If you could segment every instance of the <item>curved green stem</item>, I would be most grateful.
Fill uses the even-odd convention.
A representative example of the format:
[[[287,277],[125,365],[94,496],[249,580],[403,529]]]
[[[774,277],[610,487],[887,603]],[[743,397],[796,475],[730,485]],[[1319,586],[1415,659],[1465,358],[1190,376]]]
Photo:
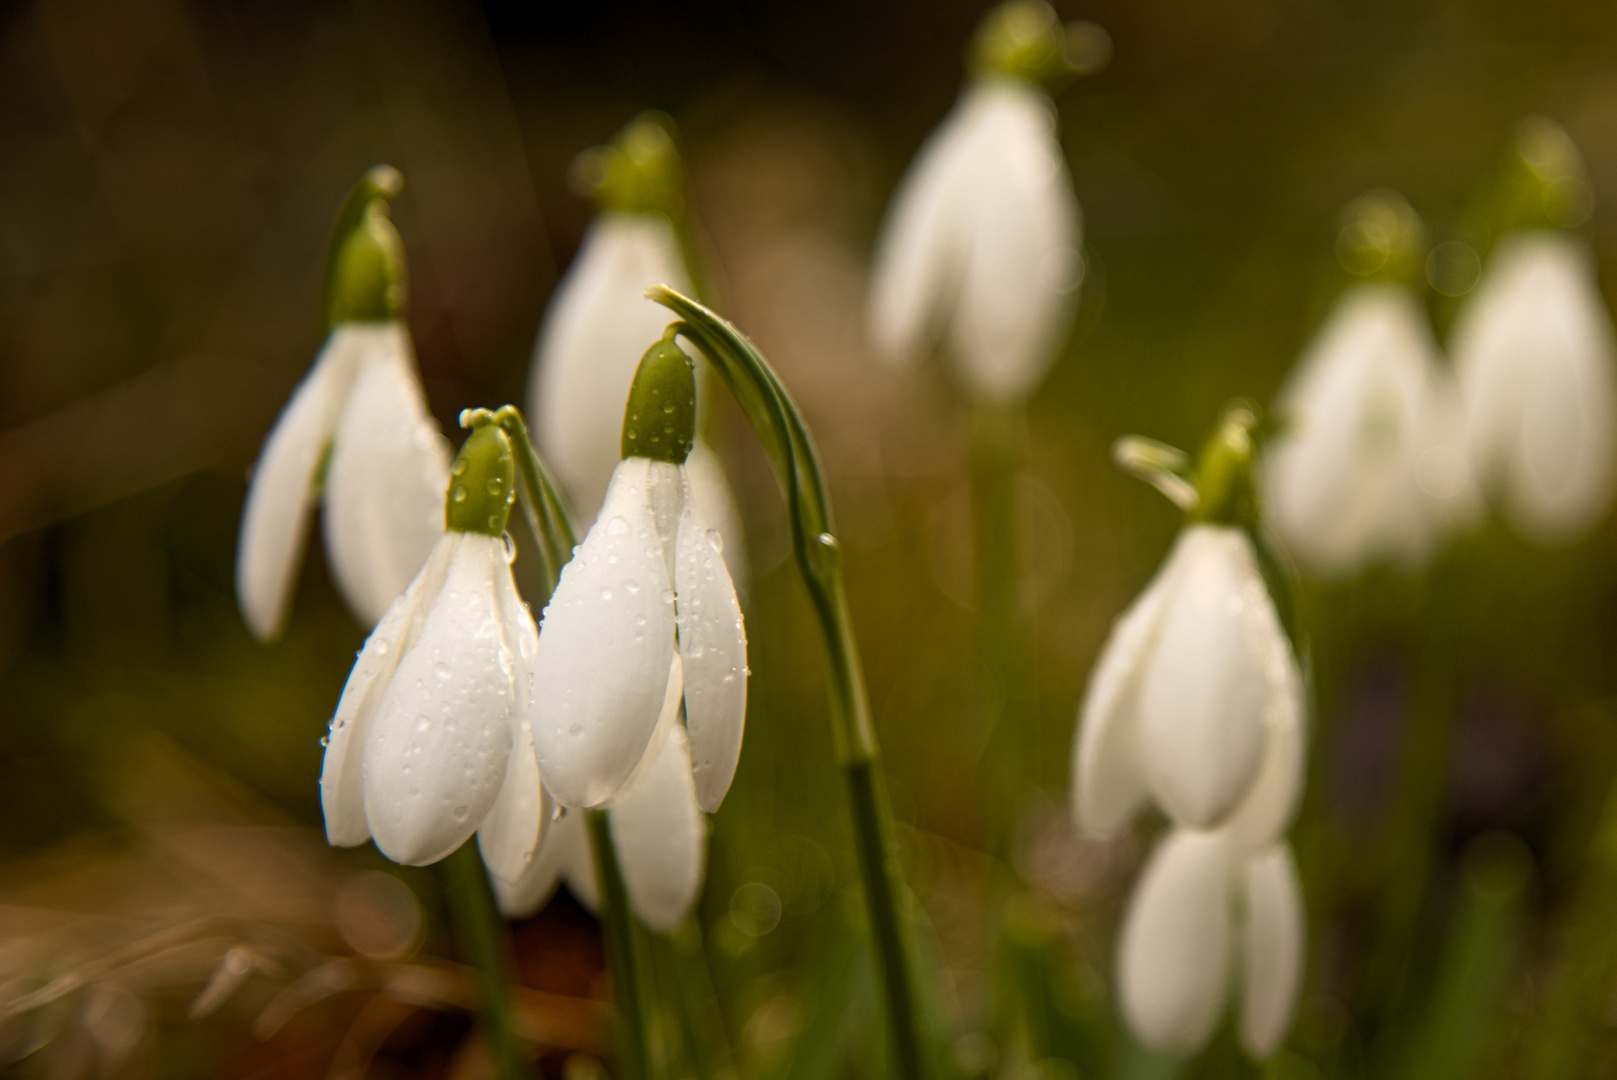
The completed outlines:
[[[503,924],[494,906],[474,839],[463,845],[442,863],[455,928],[461,946],[477,972],[481,1019],[497,1077],[503,1080],[521,1080],[530,1076],[511,1023],[509,948],[503,933]]]
[[[672,310],[682,321],[669,329],[695,344],[719,374],[760,437],[785,497],[797,566],[808,592],[826,648],[831,677],[830,716],[836,754],[843,771],[860,872],[886,994],[898,1075],[910,1080],[924,1076],[907,948],[900,911],[900,893],[893,861],[890,821],[878,767],[879,755],[868,694],[845,595],[840,545],[836,537],[829,500],[813,441],[791,397],[763,357],[731,324],[695,301],[661,285],[653,285],[646,295]]]
[[[623,877],[617,858],[609,817],[605,811],[585,811],[588,832],[597,872],[603,933],[619,1016],[619,1051],[622,1056],[622,1067],[618,1074],[625,1080],[649,1080],[651,1060],[644,1002],[634,948],[634,928]]]

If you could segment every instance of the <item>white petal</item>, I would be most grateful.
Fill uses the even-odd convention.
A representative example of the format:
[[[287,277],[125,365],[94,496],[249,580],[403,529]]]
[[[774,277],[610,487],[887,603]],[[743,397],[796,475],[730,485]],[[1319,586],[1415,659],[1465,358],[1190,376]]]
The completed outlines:
[[[495,571],[506,569],[504,544],[499,538],[464,533],[454,551],[442,589],[423,617],[419,638],[405,650],[371,722],[364,749],[364,785],[367,822],[379,849],[396,862],[422,866],[445,857],[471,836],[492,807],[504,781],[516,711],[512,652],[506,644],[494,590]]]
[[[316,496],[315,480],[356,373],[358,349],[350,327],[340,326],[333,331],[309,373],[300,384],[267,437],[251,479],[241,525],[237,570],[237,594],[250,630],[261,640],[271,640],[282,630],[305,535],[308,512]]]
[[[1180,824],[1200,828],[1217,825],[1248,792],[1261,764],[1269,728],[1269,711],[1276,706],[1269,669],[1280,630],[1247,536],[1236,528],[1195,525],[1187,528],[1170,561],[1180,562],[1166,598],[1156,642],[1146,661],[1140,693],[1140,743],[1145,770],[1158,803]]]
[[[1290,551],[1308,571],[1327,576],[1350,574],[1376,558],[1423,554],[1429,525],[1415,466],[1426,445],[1424,427],[1428,384],[1438,377],[1437,348],[1425,309],[1408,289],[1388,284],[1370,284],[1346,291],[1305,351],[1278,401],[1292,423],[1271,445],[1263,463],[1266,492],[1273,522]]]
[[[534,672],[534,739],[545,784],[562,806],[599,807],[616,796],[647,752],[662,717],[675,638],[673,591],[648,496],[651,462],[631,457],[619,466],[602,512],[564,572],[543,618]]]
[[[698,807],[692,778],[691,757],[684,730],[675,724],[652,769],[610,810],[611,830],[632,908],[649,929],[661,933],[673,932],[687,917],[701,890],[705,861],[706,821]]]
[[[722,535],[710,528],[688,486],[676,539],[675,589],[684,687],[684,698],[697,800],[704,811],[716,812],[732,781],[741,748],[747,700],[746,641],[741,612],[722,553]]]
[[[1224,833],[1175,830],[1154,851],[1125,911],[1119,950],[1118,974],[1121,1003],[1130,1028],[1142,1044],[1165,1053],[1186,1054],[1198,1049],[1209,1037],[1221,1013],[1228,985],[1232,947],[1231,860],[1228,840]]]
[[[510,880],[518,879],[530,863],[543,838],[545,828],[554,815],[555,806],[548,792],[543,787],[533,746],[531,702],[532,666],[537,647],[537,631],[527,607],[516,592],[508,565],[495,567],[495,589],[507,648],[511,650],[515,707],[513,715],[513,744],[498,797],[478,830],[478,842],[485,862],[495,875]]]
[[[1486,484],[1503,491],[1506,508],[1518,528],[1541,543],[1569,542],[1587,533],[1608,511],[1617,477],[1613,460],[1617,431],[1617,391],[1612,324],[1595,284],[1593,261],[1585,241],[1567,234],[1521,233],[1502,239],[1483,283],[1457,321],[1453,337],[1469,441],[1476,468]]]
[[[559,883],[565,880],[576,898],[592,912],[597,906],[593,864],[589,852],[583,811],[565,812],[549,825],[537,853],[520,875],[512,882],[493,874],[490,879],[501,913],[510,918],[525,918],[538,912],[550,899]]]
[[[741,517],[719,457],[698,437],[685,465],[691,492],[703,517],[722,539],[723,557],[739,600],[746,599],[749,569]]]
[[[459,533],[445,537],[436,547],[421,572],[389,609],[367,639],[348,678],[329,728],[320,784],[323,810],[329,842],[336,846],[356,846],[371,838],[364,807],[363,758],[370,722],[390,682],[401,655],[418,634],[426,611],[440,593],[454,549],[459,546]]]
[[[1266,667],[1270,688],[1270,707],[1265,717],[1268,734],[1262,765],[1245,798],[1230,817],[1226,827],[1239,856],[1244,857],[1277,843],[1289,825],[1303,786],[1306,705],[1302,680],[1295,658],[1282,636]]]
[[[965,192],[969,249],[950,336],[965,383],[979,394],[999,399],[1021,399],[1036,387],[1055,358],[1076,309],[1076,291],[1082,271],[1080,211],[1056,136],[1053,106],[1043,93],[1015,81],[983,83],[969,92],[969,107],[982,115],[974,122],[979,135]]]
[[[607,212],[590,225],[578,253],[549,304],[535,352],[529,386],[529,412],[536,441],[557,474],[582,519],[590,520],[599,508],[620,455],[620,438],[628,392],[641,357],[674,318],[667,309],[643,296],[646,286],[661,282],[683,292],[690,292],[677,237],[667,219],[659,215],[635,215]]]
[[[1139,760],[1138,733],[1138,697],[1144,657],[1154,640],[1170,578],[1169,570],[1180,563],[1172,555],[1127,612],[1117,619],[1093,669],[1079,713],[1079,729],[1073,752],[1074,807],[1079,827],[1094,835],[1105,835],[1126,824],[1149,793]]]
[[[937,342],[950,306],[954,303],[965,268],[968,240],[964,210],[965,191],[979,143],[979,117],[969,93],[927,140],[895,192],[876,246],[871,281],[870,332],[874,344],[889,360],[904,361],[930,350]]]
[[[1292,1022],[1301,978],[1304,952],[1304,916],[1299,881],[1288,847],[1279,844],[1249,861],[1245,869],[1245,939],[1240,1033],[1243,1046],[1257,1060],[1267,1059],[1277,1050]]]
[[[406,329],[397,323],[356,326],[351,332],[362,346],[358,375],[337,427],[324,500],[324,530],[334,578],[351,610],[362,622],[373,623],[414,576],[444,529],[444,503],[450,459],[447,443],[426,411]]]

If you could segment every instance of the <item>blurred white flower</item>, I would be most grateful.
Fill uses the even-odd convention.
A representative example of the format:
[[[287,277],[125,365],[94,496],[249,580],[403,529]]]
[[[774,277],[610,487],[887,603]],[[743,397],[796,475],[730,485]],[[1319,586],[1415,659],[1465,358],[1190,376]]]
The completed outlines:
[[[987,76],[975,82],[923,148],[897,191],[876,247],[870,316],[873,341],[890,358],[906,359],[944,344],[968,390],[989,399],[1014,401],[1026,398],[1038,385],[1057,354],[1073,317],[1082,268],[1080,211],[1055,131],[1055,114],[1049,98],[1029,81]]]
[[[1101,652],[1082,703],[1073,764],[1075,815],[1083,830],[1104,835],[1118,828],[1150,797],[1179,825],[1196,829],[1219,826],[1260,791],[1279,791],[1288,807],[1300,782],[1303,706],[1300,670],[1262,577],[1250,539],[1242,528],[1192,523],[1182,530],[1163,566],[1132,607],[1119,618]]]
[[[1617,392],[1612,320],[1598,292],[1593,255],[1584,239],[1564,232],[1533,231],[1505,235],[1491,258],[1484,279],[1456,321],[1451,340],[1472,463],[1483,486],[1498,499],[1517,528],[1539,543],[1565,543],[1587,534],[1608,512],[1617,478],[1613,458],[1617,436]]]
[[[1281,841],[1256,850],[1241,846],[1227,829],[1205,832],[1176,828],[1155,849],[1125,911],[1118,953],[1119,994],[1129,1027],[1142,1044],[1159,1051],[1182,1055],[1196,1051],[1208,1040],[1222,1013],[1233,982],[1240,983],[1239,1031],[1242,1045],[1255,1059],[1267,1059],[1279,1048],[1294,1014],[1305,948],[1303,906],[1295,867],[1288,847]]]
[[[368,638],[347,681],[331,725],[320,784],[328,838],[336,846],[355,846],[373,837],[381,852],[401,864],[424,865],[446,857],[478,830],[485,860],[499,874],[513,879],[525,870],[552,814],[532,749],[530,705],[537,630],[514,586],[503,532],[512,492],[512,462],[504,434],[492,427],[475,430],[456,462],[445,530],[422,569]]]
[[[647,285],[660,282],[687,294],[691,290],[674,228],[664,214],[605,211],[590,224],[577,255],[551,299],[535,351],[529,383],[529,413],[537,443],[585,521],[599,508],[619,458],[619,437],[629,390],[647,343],[658,339],[671,318],[667,309],[643,296]]]
[[[1475,497],[1464,452],[1455,389],[1442,365],[1424,308],[1410,290],[1390,283],[1359,284],[1344,294],[1304,352],[1277,399],[1287,426],[1268,443],[1263,472],[1270,522],[1302,567],[1322,576],[1347,575],[1378,559],[1392,559],[1408,570],[1419,570],[1430,558],[1447,532],[1474,513]]]
[[[237,569],[237,592],[248,626],[265,641],[281,633],[302,550],[309,510],[324,488],[324,529],[333,576],[349,608],[366,626],[373,626],[417,573],[443,531],[443,500],[449,460],[448,445],[427,413],[407,329],[402,320],[404,292],[402,244],[387,215],[387,200],[403,183],[396,171],[381,165],[362,178],[345,204],[327,261],[325,305],[331,329],[322,352],[269,433],[253,473],[242,520]]]
[[[535,667],[535,743],[547,786],[561,804],[574,807],[606,806],[631,787],[638,772],[650,766],[684,704],[698,804],[710,813],[718,807],[733,777],[741,743],[746,701],[746,646],[741,614],[722,554],[722,539],[708,524],[683,464],[632,455],[619,463],[598,519],[565,569],[545,613]]]
[[[705,864],[706,820],[697,805],[686,732],[674,725],[653,767],[612,807],[609,821],[620,866],[632,910],[648,928],[660,933],[671,933],[685,920],[701,891]],[[525,918],[541,909],[561,882],[591,912],[598,908],[598,879],[582,810],[566,811],[552,826],[528,868],[512,881],[493,875],[492,884],[502,912],[511,918]]]

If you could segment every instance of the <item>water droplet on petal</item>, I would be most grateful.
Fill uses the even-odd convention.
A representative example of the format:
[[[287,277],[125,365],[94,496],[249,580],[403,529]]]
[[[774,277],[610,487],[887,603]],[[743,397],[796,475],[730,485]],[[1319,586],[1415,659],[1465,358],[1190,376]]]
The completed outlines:
[[[451,490],[451,500],[457,503],[465,501],[467,497],[467,490],[464,484],[456,483]]]
[[[419,732],[427,731],[431,725],[431,719],[425,715],[421,715],[416,718],[415,730]],[[419,750],[419,744],[412,743],[410,748],[411,752],[415,752]]]
[[[448,679],[452,672],[450,665],[443,661],[439,661],[434,666],[433,670],[436,677],[442,679]]]
[[[723,536],[716,530],[709,530],[707,533],[707,541],[709,545],[715,553],[722,553],[723,547]]]
[[[600,596],[603,601],[610,601],[613,596],[613,590],[609,587],[603,587],[600,591]]]
[[[624,587],[627,592],[634,595],[640,591],[640,585],[635,579],[629,579],[624,582]]]
[[[630,526],[626,519],[622,515],[611,518],[606,529],[609,536],[621,536],[627,534],[630,530]]]

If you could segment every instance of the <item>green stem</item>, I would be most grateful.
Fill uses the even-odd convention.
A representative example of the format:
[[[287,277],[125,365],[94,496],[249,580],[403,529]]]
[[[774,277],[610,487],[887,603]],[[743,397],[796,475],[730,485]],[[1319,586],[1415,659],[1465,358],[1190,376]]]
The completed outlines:
[[[1018,614],[1020,571],[1016,478],[1023,414],[1020,404],[978,402],[973,405],[971,448],[971,481],[976,569],[977,647],[983,691],[983,813],[996,849],[1009,834],[1028,772],[1024,752],[1031,734],[1021,722],[1017,690],[1027,684],[1019,676],[1022,642]]]
[[[694,343],[720,375],[762,441],[784,495],[791,527],[795,559],[820,627],[830,671],[829,704],[834,747],[845,776],[847,797],[862,883],[882,973],[898,1075],[908,1080],[924,1076],[906,941],[898,904],[899,893],[892,857],[891,829],[879,772],[879,754],[868,694],[846,599],[841,556],[823,476],[811,436],[788,392],[763,357],[731,324],[698,303],[662,286],[652,286],[646,294],[683,319],[668,329]]]
[[[475,841],[469,841],[441,863],[457,936],[464,951],[477,971],[481,1020],[497,1076],[505,1080],[519,1080],[530,1076],[511,1023],[509,948],[503,934],[503,923],[495,909]]]
[[[634,946],[634,927],[623,877],[617,857],[608,814],[604,811],[585,811],[587,827],[597,872],[603,933],[620,1023],[619,1042],[623,1063],[619,1080],[649,1080],[651,1064],[646,1011]]]

